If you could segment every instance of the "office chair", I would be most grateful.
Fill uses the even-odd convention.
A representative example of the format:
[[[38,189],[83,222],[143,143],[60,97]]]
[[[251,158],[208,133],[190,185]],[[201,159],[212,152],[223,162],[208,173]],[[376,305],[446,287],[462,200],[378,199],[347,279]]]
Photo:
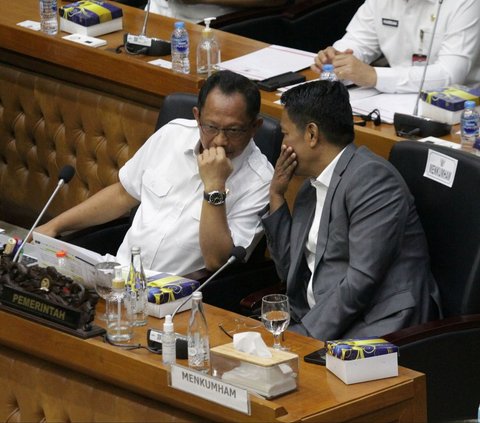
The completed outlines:
[[[383,337],[400,347],[399,364],[427,374],[427,399],[429,421],[435,422],[476,418],[480,397],[480,379],[477,374],[480,367],[480,272],[480,198],[476,193],[476,187],[480,185],[480,158],[466,152],[414,141],[401,141],[393,147],[389,159],[402,175],[414,197],[419,216],[425,231],[429,249],[432,272],[439,286],[445,318],[401,330]],[[435,151],[458,161],[454,180],[451,188],[424,176],[429,150]]]

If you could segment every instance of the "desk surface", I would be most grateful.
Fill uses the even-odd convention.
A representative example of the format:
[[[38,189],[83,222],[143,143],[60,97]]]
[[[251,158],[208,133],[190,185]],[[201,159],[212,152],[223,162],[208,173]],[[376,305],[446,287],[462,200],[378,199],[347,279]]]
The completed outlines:
[[[23,58],[15,57],[14,62],[35,60],[35,69],[41,72],[44,65],[54,65],[60,67],[63,73],[70,71],[81,72],[84,76],[77,83],[98,86],[100,80],[105,84],[114,83],[126,89],[135,90],[150,95],[161,97],[177,91],[197,93],[204,80],[193,71],[190,75],[181,75],[148,63],[157,57],[152,57],[129,55],[124,52],[117,54],[114,49],[122,44],[124,31],[138,35],[143,25],[144,11],[120,4],[124,12],[123,24],[124,30],[101,36],[109,44],[99,48],[92,48],[61,39],[67,33],[59,32],[55,37],[20,27],[16,23],[26,20],[38,20],[38,0],[24,0],[4,8],[0,18],[0,48],[5,49],[4,53],[21,54]],[[371,122],[365,127],[356,127],[356,144],[367,145],[378,154],[387,157],[392,145],[400,139],[395,134],[393,126],[384,124],[375,128]],[[222,49],[222,60],[228,60],[255,51],[268,45],[261,42],[216,30],[216,34]],[[147,28],[147,36],[169,39],[173,26],[174,19],[151,13]],[[262,91],[262,112],[269,115],[280,118],[282,107],[274,103],[278,98],[277,94]],[[201,36],[202,26],[187,22],[186,26],[189,32],[191,41],[190,60],[194,65],[196,48]],[[308,80],[318,77],[311,70],[303,71]],[[445,138],[454,139],[459,138],[453,135]]]
[[[168,387],[168,373],[161,356],[151,353],[145,349],[126,350],[104,343],[102,336],[84,340],[5,311],[0,310],[0,344],[23,352],[117,386],[152,399],[167,403],[205,418],[220,421],[269,421],[289,422],[306,421],[317,422],[348,421],[356,419],[364,421],[426,421],[426,398],[425,375],[400,366],[398,377],[351,385],[346,385],[324,367],[304,362],[303,356],[322,347],[322,341],[286,331],[284,344],[299,356],[298,390],[269,401],[255,396],[251,397],[251,416],[246,415]],[[205,304],[211,347],[228,343],[232,340],[218,327],[222,321],[225,327],[240,315]],[[135,328],[134,342],[146,346],[146,334],[148,328],[162,329],[164,319],[149,317],[147,326]],[[186,334],[190,312],[177,313],[174,323],[176,332]],[[260,325],[255,330],[260,332],[267,345],[273,345],[273,336]],[[17,233],[19,228],[0,221],[0,226],[9,234]],[[104,312],[104,302],[97,304],[97,312]],[[104,327],[106,323],[97,319],[94,324]],[[187,366],[187,360],[177,360],[178,364]]]
[[[0,344],[13,348],[118,386],[141,395],[170,404],[208,419],[226,421],[279,421],[283,422],[306,421],[346,421],[356,419],[372,421],[389,416],[389,421],[426,421],[425,386],[425,376],[405,368],[400,368],[398,377],[347,386],[323,367],[307,363],[302,360],[303,355],[321,347],[320,341],[287,332],[285,343],[300,356],[298,390],[269,401],[255,396],[251,397],[252,413],[248,416],[177,390],[168,386],[168,373],[161,360],[161,356],[153,354],[144,349],[126,351],[105,343],[100,337],[84,340],[0,310]],[[207,320],[210,330],[210,340],[212,347],[232,341],[218,328],[218,323],[236,317],[232,313],[206,305]],[[162,320],[150,318],[147,327],[136,328],[135,341],[146,345],[146,328],[161,328]],[[175,331],[186,334],[188,311],[177,315],[175,319]],[[271,344],[271,334],[260,328],[267,343]],[[178,360],[179,364],[186,364],[185,360]]]

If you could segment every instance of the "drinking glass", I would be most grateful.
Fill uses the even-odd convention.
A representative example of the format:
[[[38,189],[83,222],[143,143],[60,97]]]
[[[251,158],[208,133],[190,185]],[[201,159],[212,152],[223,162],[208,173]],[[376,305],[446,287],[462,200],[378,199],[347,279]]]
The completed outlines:
[[[280,341],[282,333],[286,330],[290,321],[289,301],[287,295],[279,294],[272,294],[262,297],[261,315],[263,323],[266,329],[273,334],[274,340],[273,349],[282,350],[283,348]]]
[[[106,312],[98,314],[97,317],[101,320],[108,321],[107,316],[111,314],[110,305],[111,301],[109,301],[112,293],[112,280],[115,274],[114,269],[115,267],[121,264],[111,261],[106,261],[104,262],[100,262],[95,265],[96,274],[95,279],[95,286],[96,290],[100,297],[105,300],[105,308]]]

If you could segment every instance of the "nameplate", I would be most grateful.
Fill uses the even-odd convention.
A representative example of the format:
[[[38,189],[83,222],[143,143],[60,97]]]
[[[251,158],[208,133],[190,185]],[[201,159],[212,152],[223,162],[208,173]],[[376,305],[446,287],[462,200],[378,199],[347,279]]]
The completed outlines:
[[[200,372],[182,366],[176,365],[171,365],[171,375],[170,386],[193,395],[235,410],[245,414],[250,415],[250,402],[247,390],[239,388],[233,385],[225,383],[215,378]]]
[[[430,179],[447,186],[451,188],[454,182],[455,176],[458,160],[446,155],[433,150],[428,149],[428,156],[424,174],[423,176]]]
[[[7,285],[4,285],[0,292],[0,302],[3,304],[53,322],[76,329],[80,326],[81,315],[81,311],[67,306],[60,305],[31,293],[23,291]]]

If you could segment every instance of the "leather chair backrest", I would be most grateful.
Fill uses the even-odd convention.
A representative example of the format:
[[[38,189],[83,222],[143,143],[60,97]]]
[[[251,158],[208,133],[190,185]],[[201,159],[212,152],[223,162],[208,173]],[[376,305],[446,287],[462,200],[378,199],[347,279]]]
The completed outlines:
[[[174,93],[167,96],[164,101],[162,108],[159,114],[156,126],[156,130],[175,118],[179,118],[194,119],[192,108],[197,105],[197,95],[188,93]],[[263,125],[256,133],[254,140],[256,144],[274,167],[279,154],[283,137],[280,125],[277,119],[264,115],[260,115],[263,119]]]
[[[397,142],[391,151],[389,159],[402,175],[415,199],[416,206],[428,241],[432,272],[439,286],[445,317],[468,314],[480,313],[480,197],[476,190],[480,185],[480,158],[463,151],[412,141]],[[424,176],[429,150],[434,150],[458,161],[454,181],[451,188]]]

